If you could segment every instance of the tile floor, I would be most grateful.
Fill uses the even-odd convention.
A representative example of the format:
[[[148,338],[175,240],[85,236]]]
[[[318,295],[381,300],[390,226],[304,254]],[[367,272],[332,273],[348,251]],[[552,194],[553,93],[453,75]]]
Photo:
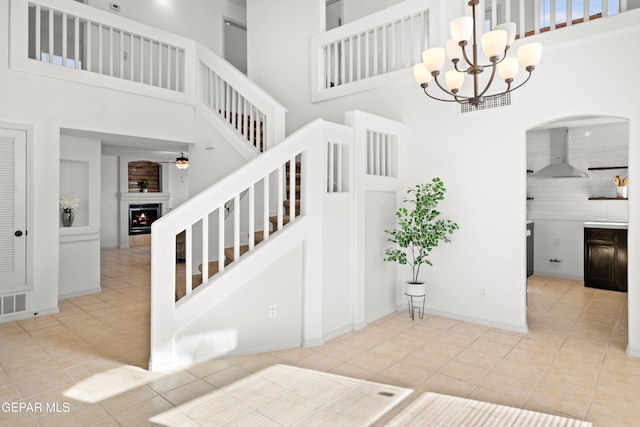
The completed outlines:
[[[391,314],[358,331],[348,333],[319,347],[294,349],[213,361],[166,373],[146,372],[149,341],[149,247],[138,247],[125,250],[107,250],[102,253],[102,293],[61,301],[61,313],[23,321],[0,324],[0,426],[113,426],[256,425],[254,415],[269,418],[269,410],[246,402],[251,393],[233,394],[234,384],[261,376],[264,370],[275,365],[285,365],[412,389],[413,393],[374,423],[382,426],[423,394],[429,391],[591,421],[601,427],[640,426],[640,360],[626,357],[627,315],[626,294],[584,288],[580,281],[535,277],[529,280],[528,335],[519,334],[435,316],[412,322],[406,311]],[[294,411],[299,407],[301,395],[296,399],[279,401],[278,411]],[[215,395],[223,397],[217,405],[194,405],[199,400]]]

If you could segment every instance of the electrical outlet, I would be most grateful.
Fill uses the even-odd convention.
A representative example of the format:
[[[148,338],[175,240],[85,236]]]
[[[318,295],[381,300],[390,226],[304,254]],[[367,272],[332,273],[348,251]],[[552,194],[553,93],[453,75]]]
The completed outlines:
[[[558,246],[559,244],[560,246],[560,241],[559,237],[556,237],[554,240],[554,245]]]
[[[277,304],[270,304],[268,307],[269,312],[269,316],[270,318],[274,318],[277,317]]]
[[[484,299],[485,297],[486,299],[487,293],[486,288],[484,287],[480,287],[480,298]]]
[[[110,3],[110,8],[115,11],[120,12],[121,8],[121,6],[119,4],[115,3],[111,2],[113,3]]]

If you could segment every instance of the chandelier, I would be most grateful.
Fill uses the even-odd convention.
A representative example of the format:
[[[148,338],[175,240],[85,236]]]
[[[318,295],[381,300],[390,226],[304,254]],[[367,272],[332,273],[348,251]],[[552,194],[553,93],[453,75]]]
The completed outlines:
[[[481,45],[484,55],[488,58],[490,63],[485,65],[479,65],[476,29],[476,7],[480,0],[469,0],[468,5],[472,7],[472,17],[461,17],[451,21],[450,26],[452,38],[446,42],[446,53],[453,65],[454,69],[447,71],[444,76],[446,88],[442,85],[439,77],[445,62],[445,49],[441,47],[427,49],[422,53],[423,62],[414,66],[414,76],[428,97],[440,101],[467,104],[477,107],[486,101],[503,96],[525,84],[530,78],[533,71],[540,60],[542,51],[542,43],[531,43],[523,45],[517,49],[517,57],[507,57],[507,53],[516,37],[516,23],[503,23],[481,36]],[[432,77],[438,87],[452,98],[443,100],[426,92]],[[507,85],[504,91],[487,94],[497,72]],[[466,73],[473,78],[473,94],[469,96],[458,94],[464,82]],[[523,82],[512,88],[512,83],[518,72],[520,64],[529,74]],[[482,88],[478,77],[489,68],[491,73],[488,81]],[[467,44],[472,35],[473,37],[471,56],[467,53]],[[461,64],[463,58],[465,65]]]

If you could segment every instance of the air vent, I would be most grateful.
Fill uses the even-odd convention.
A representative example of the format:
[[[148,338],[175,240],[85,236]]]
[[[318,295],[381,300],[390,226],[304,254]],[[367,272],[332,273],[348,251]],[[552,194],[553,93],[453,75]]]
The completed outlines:
[[[2,316],[19,313],[26,312],[27,310],[27,293],[18,293],[14,294],[4,295],[0,297],[0,316]]]
[[[461,113],[471,112],[480,110],[489,109],[507,106],[511,105],[511,93],[507,91],[507,93],[486,99],[485,101],[476,106],[468,103],[464,103],[460,105]]]

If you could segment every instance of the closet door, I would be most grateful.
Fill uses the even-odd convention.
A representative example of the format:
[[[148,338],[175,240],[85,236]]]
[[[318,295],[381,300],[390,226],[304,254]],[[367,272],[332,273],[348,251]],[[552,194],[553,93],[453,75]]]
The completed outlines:
[[[26,131],[0,128],[0,294],[26,285],[26,184]]]

